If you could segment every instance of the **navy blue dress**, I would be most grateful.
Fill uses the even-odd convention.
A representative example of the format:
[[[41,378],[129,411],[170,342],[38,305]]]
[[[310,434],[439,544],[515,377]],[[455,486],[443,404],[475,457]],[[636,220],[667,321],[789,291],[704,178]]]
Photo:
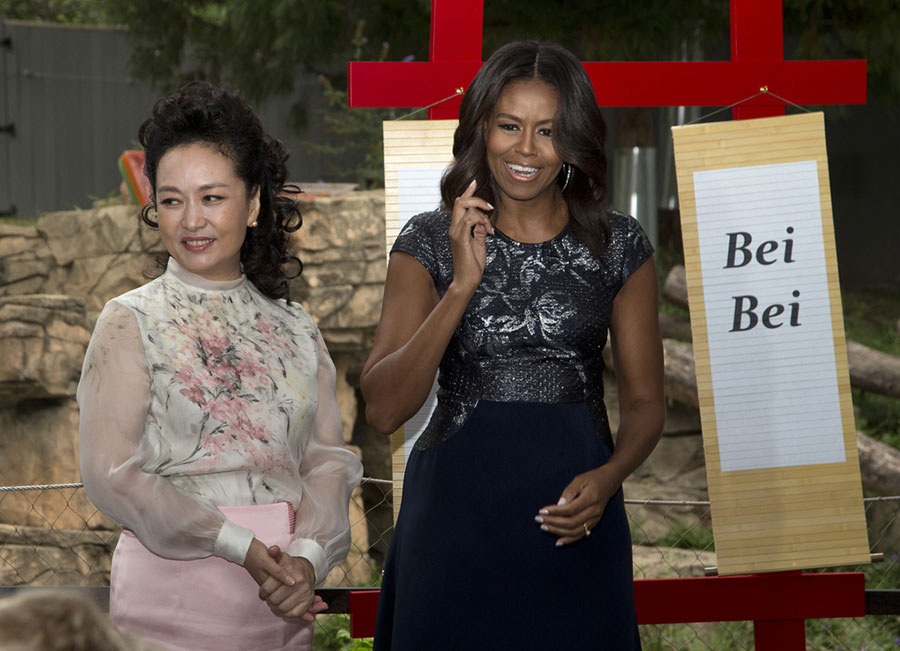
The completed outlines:
[[[596,259],[569,226],[547,243],[518,243],[498,230],[488,240],[484,277],[444,355],[439,370],[437,408],[408,459],[401,510],[386,561],[375,639],[375,649],[401,651],[484,649],[608,649],[623,651],[641,648],[633,604],[631,542],[621,489],[613,499],[590,537],[557,549],[557,536],[542,532],[533,519],[540,507],[555,503],[573,477],[607,462],[613,445],[603,400],[602,357],[615,296],[632,272],[654,252],[639,224],[632,218],[615,212],[610,217],[611,245]],[[415,216],[403,229],[391,250],[411,254],[430,272],[440,296],[449,288],[453,271],[448,234],[450,215],[438,211]]]

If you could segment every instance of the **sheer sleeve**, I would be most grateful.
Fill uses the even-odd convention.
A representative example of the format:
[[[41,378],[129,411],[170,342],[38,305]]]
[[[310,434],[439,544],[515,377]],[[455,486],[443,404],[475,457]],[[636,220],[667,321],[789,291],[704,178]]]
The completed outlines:
[[[341,421],[336,398],[336,371],[320,334],[318,338],[318,404],[310,436],[300,464],[302,494],[298,510],[294,536],[289,549],[290,555],[307,558],[315,568],[317,586],[321,586],[330,570],[345,559],[350,547],[351,538],[348,510],[351,491],[359,484],[362,473],[361,463],[355,454],[344,448]]]
[[[137,322],[132,311],[111,301],[100,315],[85,356],[77,397],[80,409],[79,450],[82,479],[88,496],[97,508],[134,533],[143,544],[157,555],[172,559],[187,560],[217,555],[241,565],[254,536],[252,531],[226,520],[223,514],[208,500],[182,492],[164,476],[144,471],[140,465],[152,454],[143,444],[143,432],[150,402],[150,379]]]

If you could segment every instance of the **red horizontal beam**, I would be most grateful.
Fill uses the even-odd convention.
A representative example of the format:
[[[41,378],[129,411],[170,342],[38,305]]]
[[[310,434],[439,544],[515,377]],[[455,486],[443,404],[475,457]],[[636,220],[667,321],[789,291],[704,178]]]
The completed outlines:
[[[788,622],[794,620],[865,616],[865,578],[861,572],[847,573],[778,573],[746,576],[639,579],[634,581],[634,592],[638,621],[640,625],[727,621]],[[380,591],[368,590],[350,593],[351,636],[355,638],[373,636]]]
[[[349,62],[348,67],[348,104],[352,107],[424,107],[452,95],[460,87],[466,88],[482,65],[481,61],[435,61],[431,62]],[[449,102],[459,103],[461,98],[455,98]]]
[[[657,624],[746,620],[769,621],[865,616],[865,578],[861,572],[848,573],[768,574],[746,576],[702,577],[634,580],[635,599],[639,624]]]
[[[866,103],[866,60],[838,60],[834,61],[735,62],[731,61],[697,62],[585,62],[584,67],[593,81],[598,103],[602,106],[726,106],[757,94],[762,86],[768,86],[769,91],[799,105],[862,104]],[[422,107],[452,95],[457,87],[466,88],[480,67],[481,63],[470,61],[440,61],[436,62],[350,62],[349,67],[349,105],[353,107]],[[782,103],[769,96],[762,96],[747,104],[769,105]],[[458,105],[459,98],[454,98],[444,106]]]

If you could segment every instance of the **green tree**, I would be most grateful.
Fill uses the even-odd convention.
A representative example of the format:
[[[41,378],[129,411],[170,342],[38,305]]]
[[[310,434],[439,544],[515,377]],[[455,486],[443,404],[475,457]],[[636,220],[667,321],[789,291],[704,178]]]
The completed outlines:
[[[200,0],[97,0],[104,3],[110,20],[128,26],[132,47],[130,61],[134,76],[150,81],[162,90],[167,90],[190,78],[206,78],[238,88],[252,101],[260,102],[270,97],[292,94],[299,71],[308,71],[325,75],[333,82],[345,88],[346,62],[361,45],[353,41],[359,22],[366,23],[366,34],[378,34],[378,43],[363,43],[361,54],[373,57],[384,48],[382,41],[391,42],[391,52],[422,57],[427,49],[428,0],[273,0],[262,2],[243,0],[204,1]]]
[[[106,19],[106,12],[101,4],[101,0],[0,0],[0,18],[60,23],[91,24],[103,24]]]

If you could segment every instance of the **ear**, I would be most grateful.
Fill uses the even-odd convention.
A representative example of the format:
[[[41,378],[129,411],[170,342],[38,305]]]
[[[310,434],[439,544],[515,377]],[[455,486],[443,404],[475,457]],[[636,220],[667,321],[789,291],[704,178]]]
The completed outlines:
[[[250,197],[249,202],[248,219],[247,223],[248,227],[258,218],[260,209],[260,191],[258,186],[257,186]]]

